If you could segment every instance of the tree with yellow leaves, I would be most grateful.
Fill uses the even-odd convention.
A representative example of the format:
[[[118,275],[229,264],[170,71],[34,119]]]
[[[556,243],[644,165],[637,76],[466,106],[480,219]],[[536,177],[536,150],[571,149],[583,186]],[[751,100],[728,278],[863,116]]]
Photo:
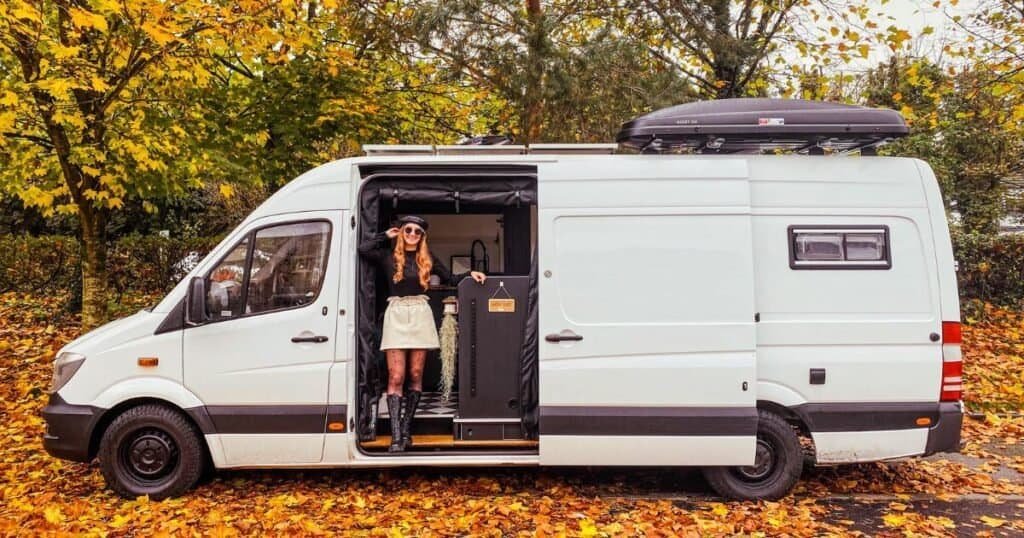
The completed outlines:
[[[65,214],[77,217],[83,250],[82,323],[87,328],[103,322],[106,309],[106,235],[110,218],[130,200],[153,212],[161,201],[207,186],[231,197],[234,182],[247,181],[280,184],[299,170],[358,149],[358,141],[393,139],[420,127],[413,113],[427,108],[457,124],[468,115],[442,86],[430,86],[437,99],[402,92],[426,87],[414,79],[421,73],[383,58],[371,25],[377,13],[358,3],[245,0],[227,3],[202,0],[116,2],[112,0],[58,0],[51,2],[1,0],[0,5],[0,192],[48,215]],[[382,108],[391,115],[377,119]]]
[[[83,326],[93,327],[103,320],[106,303],[106,224],[112,211],[122,207],[127,196],[153,198],[184,190],[195,177],[176,174],[177,170],[202,167],[204,154],[188,152],[187,133],[178,120],[201,113],[190,104],[189,91],[211,84],[210,63],[214,53],[225,49],[236,35],[260,38],[261,20],[284,8],[268,1],[217,4],[194,0],[169,3],[156,0],[141,0],[125,3],[108,0],[59,0],[51,2],[4,0],[0,7],[0,187],[47,214],[58,213],[77,214],[83,248]]]

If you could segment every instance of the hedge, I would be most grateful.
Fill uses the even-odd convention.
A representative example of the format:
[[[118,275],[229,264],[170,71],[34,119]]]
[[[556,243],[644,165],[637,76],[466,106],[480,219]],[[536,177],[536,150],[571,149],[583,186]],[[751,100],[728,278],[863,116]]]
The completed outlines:
[[[0,235],[0,292],[17,291],[33,293],[49,293],[57,290],[78,289],[80,285],[80,245],[74,238],[63,236],[45,236],[41,237]]]
[[[1024,234],[1009,234],[994,236],[975,235],[954,231],[953,236],[954,249],[959,268],[957,275],[961,298],[965,305],[971,301],[987,302],[1006,307],[1024,308]],[[186,273],[190,262],[195,263],[218,243],[220,238],[177,239],[154,236],[128,236],[116,240],[108,252],[108,267],[112,291],[120,295],[129,292],[151,294],[167,292]],[[0,235],[0,292],[15,291],[48,293],[80,289],[80,250],[76,239],[63,236],[47,236],[39,237]]]
[[[954,231],[952,235],[955,259],[958,263],[957,279],[962,302],[979,301],[1017,309],[1024,309],[1024,234],[1006,234],[991,236]]]
[[[179,239],[156,236],[126,236],[114,241],[108,251],[108,273],[112,292],[118,295],[126,293],[153,294],[166,292],[183,277],[191,266],[199,260],[219,242],[220,238]],[[63,236],[40,236],[0,235],[0,292],[15,291],[34,293],[60,293],[69,290],[79,290],[81,285],[81,251],[79,243],[74,238]]]

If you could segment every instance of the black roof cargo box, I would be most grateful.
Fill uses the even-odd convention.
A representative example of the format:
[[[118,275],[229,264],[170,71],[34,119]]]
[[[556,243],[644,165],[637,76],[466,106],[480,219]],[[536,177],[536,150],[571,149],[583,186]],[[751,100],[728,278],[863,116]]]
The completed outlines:
[[[871,148],[908,134],[909,130],[899,113],[893,110],[808,100],[759,98],[738,98],[688,103],[663,109],[636,118],[624,124],[615,139],[623,147],[654,153],[684,150],[719,153],[755,153],[778,150],[819,153],[828,148],[839,152]]]

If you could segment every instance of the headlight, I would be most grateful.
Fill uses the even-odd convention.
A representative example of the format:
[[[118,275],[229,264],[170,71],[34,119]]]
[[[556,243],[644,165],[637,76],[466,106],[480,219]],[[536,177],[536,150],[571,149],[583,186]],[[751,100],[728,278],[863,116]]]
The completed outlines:
[[[57,357],[54,362],[54,369],[50,389],[50,393],[55,393],[61,389],[72,377],[82,365],[86,357],[78,353],[62,352]]]

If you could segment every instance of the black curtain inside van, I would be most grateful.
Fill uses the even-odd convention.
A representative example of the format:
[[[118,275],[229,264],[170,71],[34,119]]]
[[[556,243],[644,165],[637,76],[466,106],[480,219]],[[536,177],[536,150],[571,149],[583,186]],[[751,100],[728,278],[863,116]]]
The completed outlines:
[[[474,206],[521,207],[537,204],[536,167],[531,165],[480,164],[473,165],[368,165],[359,167],[362,180],[359,199],[358,242],[369,240],[389,224],[381,222],[382,207],[386,203],[391,214],[401,214],[403,203],[447,204],[452,214],[471,211]],[[378,307],[376,270],[373,264],[358,261],[357,333],[357,401],[359,405],[356,429],[360,440],[372,440],[375,436],[376,407],[386,381],[386,372],[381,372],[377,358],[379,351],[378,319],[384,312]],[[530,435],[536,430],[537,378],[536,252],[531,267],[531,285],[521,362],[521,407],[525,426],[532,415]],[[532,333],[534,345],[527,345]]]
[[[527,318],[524,330],[520,370],[520,397],[521,423],[524,439],[537,439],[539,394],[538,345],[538,259],[535,251],[532,256],[529,276],[529,292]]]

